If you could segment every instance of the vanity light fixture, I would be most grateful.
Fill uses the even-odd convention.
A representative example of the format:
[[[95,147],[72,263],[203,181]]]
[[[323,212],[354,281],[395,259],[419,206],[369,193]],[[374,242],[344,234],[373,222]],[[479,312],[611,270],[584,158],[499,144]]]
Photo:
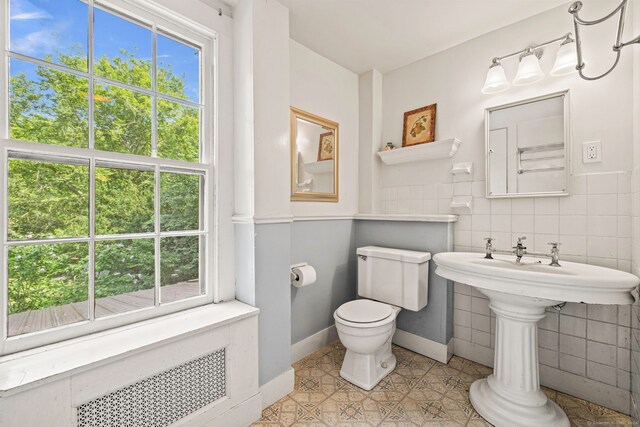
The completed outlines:
[[[581,78],[585,80],[596,80],[606,76],[616,67],[620,59],[621,51],[623,47],[633,44],[640,43],[640,36],[627,42],[621,42],[625,18],[626,8],[628,0],[622,0],[620,4],[610,13],[602,18],[589,21],[581,19],[578,14],[582,7],[582,2],[578,1],[574,2],[570,7],[568,11],[573,17],[576,39],[576,43],[575,47],[577,56],[577,64],[576,68]],[[616,54],[616,58],[613,64],[609,70],[598,76],[590,77],[584,75],[583,71],[585,64],[582,58],[582,53],[580,36],[579,31],[579,25],[588,26],[599,24],[614,16],[620,11],[617,29],[616,39],[612,49]]]
[[[519,56],[520,62],[516,76],[513,81],[513,85],[520,86],[536,83],[544,77],[544,73],[540,67],[539,60],[543,53],[543,47],[556,43],[561,42],[561,46],[557,56],[555,64],[551,72],[554,76],[564,75],[576,69],[577,59],[572,53],[571,45],[574,41],[570,32],[556,39],[499,57],[493,58],[492,63],[489,69],[485,83],[481,91],[485,94],[489,94],[498,93],[508,89],[510,85],[508,81],[504,70],[502,66],[501,61],[508,58]],[[566,71],[569,66],[569,72]]]
[[[511,86],[507,79],[506,74],[498,58],[494,58],[493,62],[489,69],[484,85],[482,89],[482,93],[489,94],[498,93],[508,89]]]
[[[576,50],[574,46],[575,42],[571,37],[567,37],[562,43],[557,53],[555,62],[550,74],[552,76],[561,76],[570,74],[576,70],[577,58]]]
[[[513,84],[517,86],[522,86],[536,83],[544,78],[544,74],[540,66],[538,53],[531,49],[528,49],[526,53],[521,57],[518,69],[516,76],[513,81]],[[540,57],[542,53],[539,49],[539,52]]]

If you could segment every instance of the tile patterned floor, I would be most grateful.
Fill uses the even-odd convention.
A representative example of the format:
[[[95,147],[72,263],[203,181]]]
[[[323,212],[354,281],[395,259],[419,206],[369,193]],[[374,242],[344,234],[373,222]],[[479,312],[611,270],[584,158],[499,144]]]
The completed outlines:
[[[264,410],[261,419],[252,425],[258,427],[283,427],[296,426],[319,427],[337,426],[344,427],[367,427],[464,426],[491,426],[479,416],[468,401],[468,390],[471,383],[490,374],[492,369],[456,356],[446,365],[394,345],[393,351],[397,359],[397,368],[370,391],[363,390],[341,378],[339,372],[345,351],[340,342],[336,341],[294,364],[295,374],[295,387],[293,392]],[[568,415],[573,426],[632,426],[629,417],[586,401],[549,389],[544,389],[548,396],[561,406]]]

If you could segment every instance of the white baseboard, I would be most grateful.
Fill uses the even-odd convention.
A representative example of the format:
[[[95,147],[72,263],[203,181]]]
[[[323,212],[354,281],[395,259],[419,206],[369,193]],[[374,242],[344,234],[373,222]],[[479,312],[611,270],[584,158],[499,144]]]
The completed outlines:
[[[453,354],[453,339],[447,344],[439,343],[399,329],[396,329],[393,339],[393,343],[430,358],[446,364]]]
[[[331,325],[331,326],[316,333],[298,342],[291,346],[291,357],[292,363],[294,363],[334,341],[338,338],[337,330],[336,330],[335,325]]]
[[[294,388],[294,379],[295,377],[293,368],[289,368],[287,371],[260,387],[260,391],[262,396],[262,401],[261,408],[264,409],[281,399],[283,397],[292,392]]]
[[[597,404],[623,413],[629,416],[631,403],[630,394],[628,391],[581,376],[544,365],[540,365],[540,383],[543,385],[553,389]]]
[[[215,419],[202,425],[202,427],[231,426],[249,426],[261,417],[261,400],[260,392],[240,404],[223,413]]]
[[[453,353],[457,356],[479,363],[486,366],[493,367],[494,361],[494,351],[493,349],[466,341],[454,338],[454,349]]]
[[[261,417],[261,396],[259,392],[238,404],[222,412],[219,411],[220,404],[211,404],[175,422],[172,426],[181,427],[208,427],[231,426],[249,426]]]

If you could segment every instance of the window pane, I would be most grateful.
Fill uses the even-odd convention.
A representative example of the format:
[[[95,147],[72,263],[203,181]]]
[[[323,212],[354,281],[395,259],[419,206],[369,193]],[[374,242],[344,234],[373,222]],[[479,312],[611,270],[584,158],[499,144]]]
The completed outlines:
[[[164,100],[158,98],[157,107],[158,120],[157,131],[158,157],[195,162],[199,162],[199,109],[197,108]]]
[[[146,95],[110,85],[96,84],[94,95],[95,102],[94,106],[95,128],[95,149],[147,156],[151,156],[151,97]]]
[[[134,240],[102,241],[96,243],[95,290],[96,318],[134,310],[154,305],[155,266],[154,261],[154,239],[135,239]]]
[[[200,236],[185,236],[183,237],[169,237],[161,238],[161,303],[172,302],[202,294],[199,279],[199,258]]]
[[[158,91],[173,96],[199,102],[200,96],[200,50],[184,43],[179,42],[171,38],[158,34],[157,37],[157,55]]]
[[[10,59],[10,84],[9,115],[10,137],[13,139],[51,144],[87,148],[88,144],[88,84],[87,79],[15,59]]]
[[[9,160],[8,177],[8,240],[39,239],[59,237],[88,236],[89,203],[89,168],[84,166],[25,160]]]
[[[98,235],[113,234],[153,232],[154,228],[154,172],[145,171],[96,167],[96,221],[95,230]]]
[[[148,89],[152,88],[151,70],[152,44],[152,32],[146,28],[95,7],[94,12],[94,71],[97,75]]]
[[[87,71],[88,8],[86,2],[78,0],[10,0],[10,47],[11,51],[28,56],[63,65],[79,70]]]
[[[13,336],[86,320],[88,316],[88,277],[87,273],[88,255],[88,243],[64,243],[14,247],[10,248],[8,258],[9,336]]]
[[[197,175],[170,173],[163,173],[161,175],[161,192],[160,196],[161,208],[161,231],[174,231],[195,230],[199,230],[200,204],[200,185],[201,177]]]

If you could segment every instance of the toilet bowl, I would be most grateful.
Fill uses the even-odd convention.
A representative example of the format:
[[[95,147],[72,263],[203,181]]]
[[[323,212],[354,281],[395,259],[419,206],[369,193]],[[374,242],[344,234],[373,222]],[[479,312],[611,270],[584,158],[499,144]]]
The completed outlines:
[[[346,350],[340,373],[341,377],[362,389],[370,390],[396,367],[396,359],[392,352],[392,339],[396,329],[396,318],[402,308],[417,312],[426,306],[428,293],[428,262],[431,257],[431,253],[370,246],[358,248],[358,295],[364,298],[344,303],[334,313],[334,319],[339,338]]]
[[[396,328],[396,317],[401,309],[392,305],[364,299],[346,302],[333,313],[339,338],[347,351],[340,372],[341,377],[363,389],[370,390],[383,378],[391,372],[396,366],[396,360],[392,352],[391,341]]]

